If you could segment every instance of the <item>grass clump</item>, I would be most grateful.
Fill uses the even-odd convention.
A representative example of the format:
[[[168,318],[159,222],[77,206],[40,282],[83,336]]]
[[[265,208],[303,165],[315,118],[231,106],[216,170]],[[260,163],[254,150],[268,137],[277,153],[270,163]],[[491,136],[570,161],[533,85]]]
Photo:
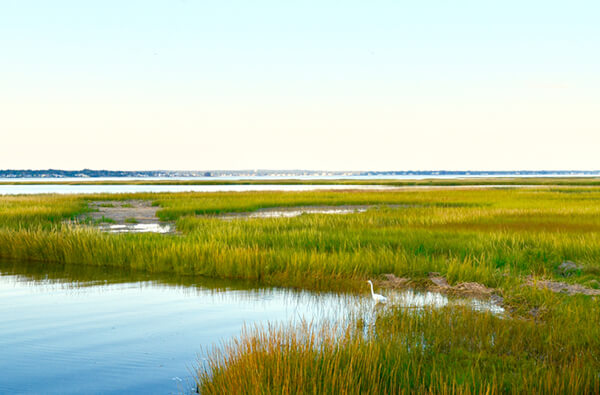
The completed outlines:
[[[140,222],[136,219],[137,218],[131,217],[127,218],[123,221],[126,223],[136,224]]]
[[[113,219],[109,217],[105,217],[103,214],[102,217],[94,221],[98,224],[103,223],[110,223],[112,224],[117,222]]]
[[[240,337],[215,350],[198,374],[198,388],[202,394],[229,393],[232,389],[248,394],[276,393],[363,394],[407,393],[434,394],[452,393],[457,394],[541,393],[564,394],[598,393],[600,386],[598,351],[600,347],[600,331],[596,323],[600,317],[598,305],[579,300],[571,306],[586,314],[577,315],[573,324],[566,327],[564,320],[575,317],[556,311],[544,322],[504,319],[489,313],[475,311],[465,306],[448,306],[440,309],[426,308],[418,313],[400,308],[394,308],[379,315],[375,323],[367,327],[352,325],[342,328],[322,327],[270,328],[244,332]]]

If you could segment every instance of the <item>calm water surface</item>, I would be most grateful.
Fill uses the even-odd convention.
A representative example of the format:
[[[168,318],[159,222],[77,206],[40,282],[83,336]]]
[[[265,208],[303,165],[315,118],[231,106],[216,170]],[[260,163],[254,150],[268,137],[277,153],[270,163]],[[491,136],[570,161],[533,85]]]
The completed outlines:
[[[373,305],[368,295],[335,294],[260,287],[253,283],[212,280],[186,277],[146,275],[115,268],[101,268],[81,265],[69,266],[55,264],[43,266],[18,262],[0,262],[0,393],[88,394],[103,393],[153,394],[190,393],[194,387],[194,369],[213,346],[239,335],[244,326],[298,323],[304,320],[320,323],[324,320],[341,322],[354,314],[361,314],[367,321],[374,321]],[[452,302],[441,294],[407,291],[394,294],[386,293],[393,303],[412,308],[427,305],[442,306]],[[493,311],[498,308],[487,302],[468,301],[474,308]]]
[[[156,393],[160,394],[189,392],[193,385],[192,369],[202,360],[202,352],[240,333],[244,325],[251,327],[256,324],[298,322],[302,320],[341,319],[366,298],[328,293],[322,294],[273,288],[260,288],[251,284],[184,278],[151,278],[112,269],[60,266],[51,273],[31,265],[1,263],[0,268],[0,351],[0,393]]]
[[[377,180],[381,179],[392,180],[412,180],[435,179],[466,179],[489,178],[524,178],[533,177],[537,178],[562,177],[595,177],[599,176],[598,172],[592,171],[584,172],[578,171],[574,171],[568,174],[560,173],[530,174],[522,174],[519,172],[509,172],[501,174],[422,174],[388,175],[384,174],[374,175],[321,175],[267,176],[222,176],[200,177],[185,177],[181,176],[169,177],[68,177],[59,178],[39,177],[20,177],[16,178],[8,177],[0,177],[0,181],[25,181],[46,182],[50,183],[58,181],[119,181],[168,180],[172,181],[177,180],[196,180],[203,181],[226,180],[230,181],[245,180],[287,180],[291,179],[308,180]]]

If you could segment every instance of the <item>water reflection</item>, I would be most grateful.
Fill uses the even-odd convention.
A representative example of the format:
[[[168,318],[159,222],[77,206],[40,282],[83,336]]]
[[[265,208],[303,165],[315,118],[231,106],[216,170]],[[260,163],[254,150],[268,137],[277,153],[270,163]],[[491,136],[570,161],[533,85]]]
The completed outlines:
[[[147,223],[131,224],[128,223],[124,224],[103,224],[99,225],[99,229],[105,232],[110,233],[157,233],[164,234],[173,232],[173,226],[169,224],[153,223]]]
[[[360,296],[300,291],[262,287],[248,282],[212,280],[194,277],[154,276],[132,272],[124,269],[50,264],[45,266],[14,262],[0,264],[0,317],[0,347],[3,357],[0,361],[0,393],[169,393],[193,387],[193,378],[190,372],[200,350],[239,334],[244,325],[326,320],[341,321],[363,300]]]
[[[365,322],[374,322],[376,313],[369,294],[322,293],[267,287],[248,281],[221,280],[173,275],[158,275],[136,272],[124,268],[14,262],[0,262],[0,347],[3,356],[0,360],[0,393],[176,393],[193,388],[192,366],[205,356],[198,353],[239,334],[244,326],[251,328],[256,325],[331,322],[341,324],[362,316]],[[388,292],[390,303],[379,307],[385,309],[397,305],[417,309],[432,305],[441,306],[456,302],[440,294],[410,291]]]
[[[488,311],[497,314],[504,314],[504,308],[497,304],[490,298],[448,297],[450,296],[436,292],[419,292],[409,289],[398,292],[393,292],[387,295],[390,301],[387,305],[394,306],[400,306],[406,308],[414,308],[418,309],[428,306],[436,307],[438,308],[450,305],[466,305],[477,311]]]
[[[244,218],[289,218],[299,216],[303,214],[346,214],[366,212],[369,207],[375,207],[373,206],[361,206],[337,208],[333,207],[321,207],[317,206],[315,207],[278,208],[272,209],[261,209],[254,212],[238,213],[231,213],[217,216],[219,218],[225,220]]]

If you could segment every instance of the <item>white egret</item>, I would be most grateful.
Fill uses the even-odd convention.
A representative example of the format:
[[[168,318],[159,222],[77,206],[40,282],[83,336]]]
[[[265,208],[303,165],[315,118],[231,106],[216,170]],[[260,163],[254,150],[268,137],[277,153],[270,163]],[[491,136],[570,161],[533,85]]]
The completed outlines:
[[[366,281],[370,284],[372,297],[375,302],[378,303],[385,303],[387,302],[387,298],[385,296],[378,294],[374,293],[373,286],[373,284],[371,280]]]

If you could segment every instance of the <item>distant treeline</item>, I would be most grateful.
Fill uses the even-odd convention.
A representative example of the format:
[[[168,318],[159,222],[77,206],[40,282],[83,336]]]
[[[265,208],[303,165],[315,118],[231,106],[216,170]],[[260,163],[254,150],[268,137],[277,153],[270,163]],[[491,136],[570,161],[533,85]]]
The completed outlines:
[[[531,170],[509,171],[449,171],[445,170],[433,171],[323,171],[301,170],[238,170],[184,171],[162,170],[134,171],[112,170],[94,170],[90,169],[74,170],[49,169],[45,170],[36,170],[26,169],[16,170],[9,169],[0,171],[0,178],[70,178],[129,177],[143,178],[148,177],[265,177],[271,176],[275,177],[322,176],[387,176],[430,176],[434,177],[445,176],[479,176],[483,177],[510,176],[600,176],[600,170]]]

